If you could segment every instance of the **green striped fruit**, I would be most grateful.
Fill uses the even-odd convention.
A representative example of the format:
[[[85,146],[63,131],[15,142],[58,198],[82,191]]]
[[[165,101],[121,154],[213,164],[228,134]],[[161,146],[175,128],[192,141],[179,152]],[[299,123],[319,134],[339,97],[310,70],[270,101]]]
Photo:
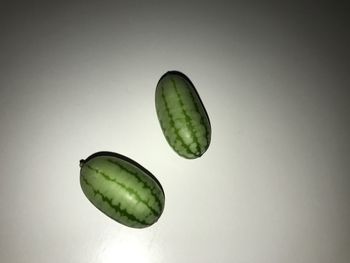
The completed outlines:
[[[93,205],[109,217],[124,225],[135,228],[145,228],[155,223],[163,213],[165,198],[163,190],[157,179],[148,171],[143,167],[134,161],[126,157],[119,154],[108,152],[99,152],[92,155],[85,160],[80,161],[81,170],[80,173],[80,184],[83,191],[86,196]]]
[[[164,136],[171,147],[181,156],[188,159],[193,159],[202,156],[209,146],[211,138],[211,127],[208,115],[200,98],[192,82],[184,74],[177,71],[169,71],[161,77],[156,87],[155,100],[157,114]]]

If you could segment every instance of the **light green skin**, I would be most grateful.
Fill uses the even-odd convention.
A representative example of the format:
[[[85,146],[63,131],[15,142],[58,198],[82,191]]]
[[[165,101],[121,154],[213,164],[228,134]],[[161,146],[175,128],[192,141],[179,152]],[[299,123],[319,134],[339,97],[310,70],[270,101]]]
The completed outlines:
[[[126,226],[134,228],[144,228],[153,224],[158,220],[162,213],[164,208],[165,197],[162,189],[159,183],[148,174],[149,172],[138,167],[126,160],[112,156],[97,156],[85,162],[81,162],[80,182],[82,190],[86,196],[95,207],[114,220]]]
[[[211,138],[211,127],[209,118],[198,94],[189,79],[181,73],[175,71],[170,71],[163,75],[159,81],[156,88],[155,100],[157,115],[164,135],[167,141],[177,154],[188,159],[193,159],[202,156],[209,146]]]

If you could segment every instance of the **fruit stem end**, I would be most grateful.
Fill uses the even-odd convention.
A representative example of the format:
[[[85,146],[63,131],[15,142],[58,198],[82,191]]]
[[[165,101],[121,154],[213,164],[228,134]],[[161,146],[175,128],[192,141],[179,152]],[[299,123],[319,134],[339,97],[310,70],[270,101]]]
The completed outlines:
[[[84,159],[81,159],[79,163],[79,166],[82,167],[84,165],[85,161]]]

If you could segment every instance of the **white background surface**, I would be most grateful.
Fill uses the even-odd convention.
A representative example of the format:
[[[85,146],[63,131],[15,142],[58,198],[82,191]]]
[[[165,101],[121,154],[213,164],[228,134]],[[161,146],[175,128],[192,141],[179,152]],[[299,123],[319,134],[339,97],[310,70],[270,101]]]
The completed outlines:
[[[126,4],[112,2],[43,4],[33,1],[29,3],[1,5],[1,23],[0,158],[0,261],[8,263],[28,262],[121,262],[156,263],[160,262],[311,263],[348,263],[350,258],[349,153],[349,107],[348,46],[345,22],[346,9],[342,6],[277,4],[253,5],[238,3],[181,3],[177,1],[145,4],[131,1]],[[128,228],[113,221],[94,208],[82,193],[79,183],[79,160],[101,150],[114,151],[130,157],[151,171],[162,184],[166,195],[165,211],[159,221],[149,228],[141,230]],[[207,152],[198,160],[187,160],[177,156],[167,144],[162,134],[156,115],[154,101],[155,86],[161,75],[170,69],[184,72],[194,83],[207,109],[212,125],[212,142]]]

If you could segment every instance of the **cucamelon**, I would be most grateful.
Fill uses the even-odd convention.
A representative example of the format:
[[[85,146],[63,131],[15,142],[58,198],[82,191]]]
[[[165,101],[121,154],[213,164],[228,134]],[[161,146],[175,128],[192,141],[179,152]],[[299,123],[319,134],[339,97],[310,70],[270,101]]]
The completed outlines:
[[[209,118],[207,113],[198,93],[189,78],[181,72],[175,71],[169,71],[161,77],[157,85],[155,95],[155,102],[158,119],[165,137],[170,146],[181,156],[188,159],[193,159],[202,156],[209,146],[211,138],[211,127]]]
[[[159,218],[163,212],[165,199],[164,192],[158,180],[147,170],[139,164],[125,156],[116,153],[108,152],[99,152],[92,155],[85,160],[80,161],[81,170],[80,171],[80,184],[83,191],[90,202],[97,208],[105,214],[116,221],[124,225],[135,228],[145,228],[155,223]]]

